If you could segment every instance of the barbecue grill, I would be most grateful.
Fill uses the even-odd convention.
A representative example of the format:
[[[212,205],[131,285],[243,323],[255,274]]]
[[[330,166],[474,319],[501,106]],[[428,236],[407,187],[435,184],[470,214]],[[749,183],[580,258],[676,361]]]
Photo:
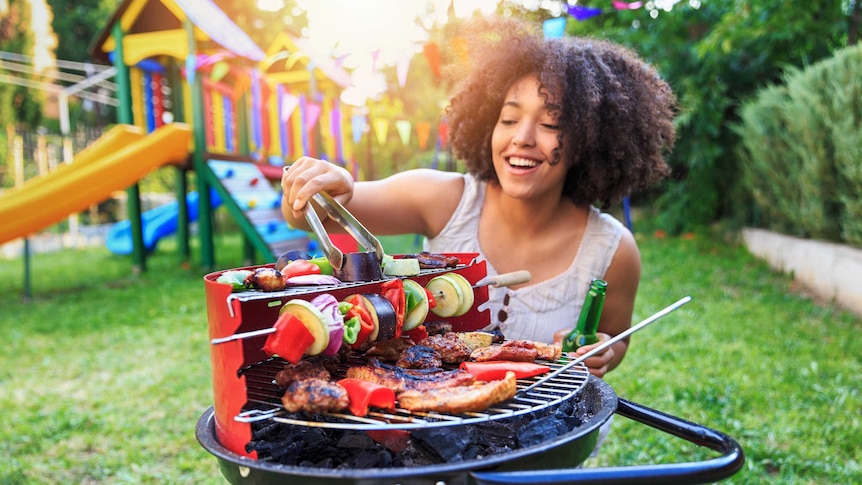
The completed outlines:
[[[285,412],[280,399],[283,392],[274,381],[275,374],[284,367],[284,360],[267,357],[262,350],[264,336],[227,341],[211,347],[214,405],[200,417],[195,432],[201,445],[217,458],[222,473],[230,483],[376,484],[631,483],[708,483],[733,475],[744,463],[743,451],[736,441],[725,434],[617,397],[608,384],[590,375],[585,365],[567,365],[565,358],[549,366],[559,372],[551,379],[542,380],[542,376],[519,380],[517,397],[482,412],[451,415],[439,413],[414,413],[401,409],[371,412],[362,418],[346,413],[322,415]],[[276,292],[232,292],[230,286],[215,282],[221,271],[205,276],[210,339],[219,340],[272,327],[284,302],[296,298],[310,300],[322,293],[329,293],[340,300],[353,293],[376,293],[382,281],[294,288]],[[577,469],[595,447],[600,427],[616,413],[720,453],[718,457],[701,462],[605,468]],[[461,263],[455,268],[424,270],[412,279],[423,285],[439,273],[457,272],[474,285],[486,275],[485,263],[470,254],[455,254]],[[488,299],[488,287],[477,287],[473,308],[463,316],[447,319],[455,331],[473,330],[488,325],[488,312],[479,310]],[[354,356],[338,368],[334,377],[342,377],[347,367],[366,363],[362,356]]]

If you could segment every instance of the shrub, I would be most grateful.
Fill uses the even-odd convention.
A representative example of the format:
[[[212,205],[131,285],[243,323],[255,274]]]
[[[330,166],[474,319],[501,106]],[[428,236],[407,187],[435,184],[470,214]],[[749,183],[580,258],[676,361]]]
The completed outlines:
[[[862,67],[862,45],[839,50],[834,57],[801,70],[793,69],[787,71],[781,85],[764,88],[740,109],[740,123],[733,127],[742,140],[737,152],[741,162],[742,182],[756,205],[755,213],[760,215],[759,225],[788,234],[862,245],[862,133],[862,101],[862,82],[857,74]]]

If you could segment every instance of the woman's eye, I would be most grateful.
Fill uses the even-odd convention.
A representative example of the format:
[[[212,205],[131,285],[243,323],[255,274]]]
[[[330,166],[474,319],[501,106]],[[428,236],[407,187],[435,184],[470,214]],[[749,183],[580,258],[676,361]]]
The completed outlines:
[[[559,129],[559,125],[555,124],[542,124],[543,127],[550,130],[557,130]]]

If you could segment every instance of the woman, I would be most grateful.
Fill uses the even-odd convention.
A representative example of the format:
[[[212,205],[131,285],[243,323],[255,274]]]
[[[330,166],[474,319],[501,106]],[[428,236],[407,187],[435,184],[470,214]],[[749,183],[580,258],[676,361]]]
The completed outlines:
[[[670,87],[634,53],[618,45],[595,39],[571,38],[547,40],[514,20],[482,20],[471,32],[469,72],[464,74],[446,112],[454,154],[466,162],[467,174],[421,169],[406,171],[381,180],[354,183],[348,171],[333,164],[303,156],[283,174],[283,214],[289,223],[306,228],[303,214],[310,196],[325,190],[341,202],[372,232],[380,235],[414,233],[426,236],[426,248],[433,252],[478,252],[487,262],[489,275],[529,269],[532,281],[519,286],[490,290],[491,328],[500,328],[507,338],[558,341],[575,325],[591,279],[602,278],[609,284],[599,328],[601,340],[629,329],[640,275],[640,257],[633,235],[612,216],[600,212],[593,204],[604,208],[635,190],[649,186],[669,173],[662,153],[673,146],[675,99]],[[625,339],[586,361],[591,373],[601,377],[621,363],[629,344]],[[327,229],[338,230],[332,222]]]

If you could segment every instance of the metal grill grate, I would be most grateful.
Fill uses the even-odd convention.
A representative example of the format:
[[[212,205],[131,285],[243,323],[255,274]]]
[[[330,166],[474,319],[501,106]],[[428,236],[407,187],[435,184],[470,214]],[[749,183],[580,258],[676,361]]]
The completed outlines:
[[[295,414],[287,412],[281,405],[282,391],[275,382],[275,375],[284,368],[285,362],[277,357],[245,368],[239,372],[246,378],[248,405],[255,407],[236,415],[235,420],[246,424],[267,419],[288,424],[336,429],[369,430],[413,429],[471,424],[509,418],[539,411],[567,400],[579,392],[586,385],[590,375],[585,365],[579,363],[527,392],[521,391],[544,376],[518,379],[518,392],[514,398],[480,413],[449,414],[412,412],[398,408],[392,412],[370,411],[365,417],[358,417],[350,414],[336,413],[321,415]],[[547,363],[553,373],[567,363],[564,358],[555,363]]]

